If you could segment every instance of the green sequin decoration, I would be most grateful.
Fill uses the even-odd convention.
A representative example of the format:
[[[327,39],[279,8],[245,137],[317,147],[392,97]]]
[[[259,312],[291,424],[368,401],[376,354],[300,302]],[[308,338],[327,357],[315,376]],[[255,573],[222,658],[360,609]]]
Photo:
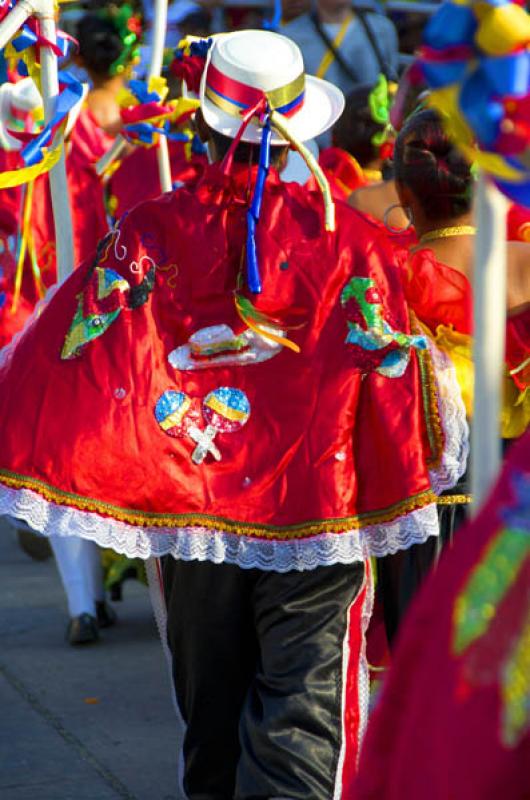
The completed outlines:
[[[510,529],[502,529],[485,550],[484,556],[481,561],[473,570],[462,591],[457,598],[454,609],[454,624],[453,647],[454,652],[459,655],[477,639],[484,635],[496,613],[496,609],[506,592],[515,580],[522,563],[530,548],[530,536],[526,532]]]
[[[121,307],[111,312],[84,316],[83,313],[83,300],[80,296],[75,314],[65,340],[61,353],[61,359],[72,359],[79,355],[81,348],[86,344],[105,333],[121,312]]]
[[[516,746],[520,738],[530,726],[530,608],[522,632],[515,646],[510,657],[503,670],[502,683],[503,712],[502,729],[502,737],[505,744],[509,747]]]
[[[374,280],[370,278],[356,276],[349,281],[342,291],[340,299],[343,306],[353,300],[355,301],[364,324],[366,325],[366,331],[356,322],[347,321],[350,332],[346,340],[349,344],[355,344],[367,350],[373,350],[382,349],[394,343],[403,348],[414,347],[420,349],[426,349],[425,336],[411,335],[396,331],[384,320],[380,295]]]
[[[383,325],[382,308],[379,299],[379,295],[375,287],[375,282],[373,279],[364,277],[353,277],[344,288],[341,294],[341,302],[344,306],[349,300],[354,299],[358,304],[361,315],[368,328],[383,331]],[[373,290],[376,300],[371,302],[366,297],[368,290]]]

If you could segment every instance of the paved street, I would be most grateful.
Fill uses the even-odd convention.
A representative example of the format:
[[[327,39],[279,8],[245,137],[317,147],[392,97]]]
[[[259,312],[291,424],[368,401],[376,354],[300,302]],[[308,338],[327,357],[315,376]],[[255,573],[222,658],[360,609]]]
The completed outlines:
[[[72,648],[63,640],[67,620],[65,601],[53,559],[41,562],[31,560],[18,546],[14,531],[0,520],[0,799],[14,800],[180,800],[176,781],[177,724],[170,697],[168,673],[145,588],[132,580],[125,584],[124,602],[115,604],[120,624],[102,632],[100,643],[82,648]]]

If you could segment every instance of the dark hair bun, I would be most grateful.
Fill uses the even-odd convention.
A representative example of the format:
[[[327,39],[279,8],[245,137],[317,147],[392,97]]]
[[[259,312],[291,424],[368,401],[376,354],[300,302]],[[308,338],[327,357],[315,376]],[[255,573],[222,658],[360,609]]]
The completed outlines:
[[[470,210],[472,195],[472,177],[470,165],[453,144],[446,133],[439,115],[433,110],[425,110],[412,115],[397,137],[394,155],[395,179],[409,188],[421,203],[427,217],[433,220],[443,218],[460,216]]]
[[[114,62],[119,58],[123,50],[124,46],[117,29],[110,20],[101,17],[95,14],[87,14],[80,19],[77,28],[76,37],[79,43],[79,53],[87,70],[98,75],[108,75]]]

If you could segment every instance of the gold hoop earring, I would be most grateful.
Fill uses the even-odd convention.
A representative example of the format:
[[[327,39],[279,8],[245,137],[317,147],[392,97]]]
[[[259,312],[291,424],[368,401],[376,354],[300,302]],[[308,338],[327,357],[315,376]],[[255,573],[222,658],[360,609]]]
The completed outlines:
[[[398,202],[390,206],[385,210],[383,218],[383,223],[385,227],[390,233],[397,234],[403,233],[409,230],[413,223],[410,207],[401,206]],[[396,228],[388,223],[388,217],[395,208],[401,209],[409,220],[407,225],[401,228]]]

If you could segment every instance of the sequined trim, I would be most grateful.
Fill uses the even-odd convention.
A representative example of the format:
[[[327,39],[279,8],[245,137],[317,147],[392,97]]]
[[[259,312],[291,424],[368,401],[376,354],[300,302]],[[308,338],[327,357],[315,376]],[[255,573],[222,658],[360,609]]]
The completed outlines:
[[[435,469],[440,466],[444,447],[444,438],[440,416],[436,380],[430,350],[417,351],[419,363],[425,421],[431,454],[427,461],[430,468]]]
[[[437,498],[431,491],[425,491],[381,511],[344,518],[310,521],[288,526],[274,526],[241,522],[204,514],[161,514],[127,509],[60,490],[34,478],[18,475],[6,470],[0,470],[0,484],[17,489],[30,489],[42,495],[46,500],[112,517],[132,525],[159,527],[186,527],[195,526],[263,539],[274,540],[300,539],[322,533],[340,533],[346,530],[353,530],[386,522],[435,502]]]
[[[449,495],[439,496],[437,499],[437,505],[447,505],[470,504],[472,501],[472,496],[469,494],[457,494],[453,495]]]

